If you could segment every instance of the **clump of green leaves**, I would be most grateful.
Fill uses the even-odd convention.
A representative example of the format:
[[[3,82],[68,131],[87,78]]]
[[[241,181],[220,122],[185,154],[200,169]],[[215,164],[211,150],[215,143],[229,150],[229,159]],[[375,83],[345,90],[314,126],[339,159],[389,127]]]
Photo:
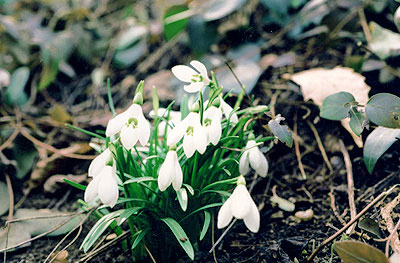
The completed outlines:
[[[267,151],[271,148],[276,138],[290,146],[292,145],[290,132],[286,126],[279,124],[284,119],[279,116],[268,123],[274,136],[257,136],[254,129],[256,121],[261,116],[268,117],[269,108],[265,106],[250,107],[240,110],[232,108],[225,100],[222,90],[213,72],[210,79],[204,65],[197,61],[191,61],[191,67],[179,65],[172,68],[173,75],[186,83],[184,90],[194,95],[191,99],[184,99],[179,113],[172,110],[173,102],[165,109],[160,108],[156,90],[153,90],[153,110],[150,115],[153,119],[152,124],[144,117],[142,110],[144,83],[140,82],[136,90],[132,105],[126,111],[115,116],[108,123],[104,138],[103,152],[93,160],[89,168],[89,176],[94,178],[86,188],[75,184],[71,185],[85,190],[85,206],[95,206],[100,200],[104,205],[97,209],[95,214],[98,220],[86,237],[81,246],[85,252],[92,248],[101,235],[110,228],[118,235],[122,234],[123,224],[127,223],[130,233],[129,246],[124,245],[132,251],[134,260],[145,259],[149,253],[159,262],[171,262],[184,251],[189,258],[193,260],[200,241],[209,242],[211,220],[216,208],[222,206],[217,215],[218,228],[223,228],[229,225],[233,218],[242,219],[251,232],[257,232],[260,225],[260,216],[256,206],[247,189],[245,175],[253,170],[259,175],[265,177],[268,171],[268,161],[260,149],[263,144],[267,143]]]
[[[388,148],[400,138],[400,98],[390,93],[379,93],[371,97],[365,105],[360,105],[355,99],[353,95],[347,92],[339,92],[326,97],[322,105],[320,116],[330,120],[340,120],[350,117],[350,126],[354,133],[360,136],[364,128],[371,122],[379,127],[374,130],[366,139],[364,150],[364,161],[369,172],[371,173],[377,161]]]

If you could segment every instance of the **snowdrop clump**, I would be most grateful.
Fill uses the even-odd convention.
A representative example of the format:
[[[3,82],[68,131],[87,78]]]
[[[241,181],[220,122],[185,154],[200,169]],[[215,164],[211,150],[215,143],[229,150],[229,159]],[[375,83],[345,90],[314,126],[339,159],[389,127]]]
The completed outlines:
[[[171,69],[176,78],[186,83],[182,86],[185,91],[195,96],[194,102],[189,104],[183,100],[180,111],[173,111],[173,102],[165,108],[159,108],[159,102],[155,90],[153,92],[153,110],[150,114],[151,123],[146,117],[142,110],[144,82],[139,82],[132,104],[123,112],[110,119],[106,128],[104,141],[106,149],[90,163],[88,175],[94,179],[86,187],[84,201],[93,205],[99,200],[103,205],[117,210],[98,209],[98,221],[81,245],[85,252],[92,247],[96,240],[108,226],[113,226],[112,230],[118,235],[122,232],[120,225],[127,221],[131,234],[132,253],[135,259],[146,259],[149,254],[160,250],[158,257],[162,257],[164,251],[184,251],[192,260],[194,256],[194,245],[205,238],[210,227],[211,213],[218,213],[217,225],[220,229],[234,223],[233,218],[241,219],[251,232],[258,232],[260,228],[260,213],[246,186],[245,176],[250,172],[250,166],[254,169],[256,174],[265,177],[268,171],[268,163],[264,154],[260,151],[259,146],[265,143],[273,144],[275,136],[255,136],[253,128],[256,124],[256,115],[267,116],[268,106],[249,107],[240,110],[229,105],[225,96],[213,73],[209,75],[207,69],[201,62],[195,60],[190,63],[191,67],[179,64]],[[164,229],[169,229],[178,240],[173,247],[170,242],[162,243],[161,239],[153,243],[152,234],[169,236]],[[155,250],[150,253],[148,247]],[[219,212],[215,209],[220,206]]]

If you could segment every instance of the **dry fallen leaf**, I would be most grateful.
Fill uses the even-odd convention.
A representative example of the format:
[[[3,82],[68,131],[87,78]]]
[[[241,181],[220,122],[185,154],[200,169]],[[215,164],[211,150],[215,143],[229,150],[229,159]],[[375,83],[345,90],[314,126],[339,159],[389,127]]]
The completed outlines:
[[[317,68],[300,72],[292,75],[291,79],[301,86],[301,90],[305,101],[310,99],[321,108],[323,101],[326,97],[335,93],[343,91],[351,93],[359,103],[365,105],[368,100],[368,94],[370,87],[365,82],[365,77],[358,73],[354,72],[354,70],[350,68],[340,67],[336,67],[332,69]],[[362,147],[363,144],[361,138],[356,135],[350,128],[349,123],[349,117],[341,121],[343,126],[349,131],[358,147]]]

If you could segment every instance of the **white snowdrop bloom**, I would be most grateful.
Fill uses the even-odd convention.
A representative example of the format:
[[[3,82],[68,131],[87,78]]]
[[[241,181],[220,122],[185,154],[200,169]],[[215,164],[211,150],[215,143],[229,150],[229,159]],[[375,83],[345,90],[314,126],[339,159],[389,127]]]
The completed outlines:
[[[255,233],[258,232],[260,224],[260,215],[256,205],[250,195],[245,185],[239,184],[234,190],[232,194],[225,202],[220,209],[218,214],[217,223],[217,227],[220,229],[226,227],[231,221],[233,217],[239,219],[243,219],[246,226],[249,230]]]
[[[216,106],[211,106],[205,111],[203,117],[204,121],[204,126],[206,131],[208,144],[211,143],[215,145],[219,142],[222,132],[221,122],[222,116],[221,110],[215,107]]]
[[[167,154],[163,164],[161,166],[158,175],[158,186],[160,190],[161,191],[165,191],[171,184],[172,183],[173,188],[177,191],[181,188],[183,180],[183,175],[181,167],[179,163],[177,154],[175,150],[169,150]]]
[[[89,166],[88,171],[88,176],[91,177],[95,177],[99,174],[101,173],[101,172],[105,167],[108,161],[110,161],[112,156],[110,151],[108,148],[105,150],[94,159],[92,161]]]
[[[260,176],[264,177],[267,175],[268,169],[268,163],[266,158],[256,145],[256,141],[254,140],[249,140],[246,145],[246,150],[245,150],[240,158],[239,163],[239,170],[241,174],[246,175],[249,171],[249,164]]]
[[[193,155],[196,150],[202,154],[205,152],[207,145],[207,136],[206,129],[201,125],[200,121],[200,117],[199,113],[194,112],[190,112],[187,117],[176,126],[172,130],[168,135],[167,140],[167,145],[172,146],[178,143],[183,136],[183,147],[185,155],[189,158]]]
[[[167,125],[167,127],[166,134],[167,132],[167,136],[172,129],[171,126],[173,127],[177,125],[181,120],[181,114],[179,111],[175,111],[171,110],[169,113],[169,117],[168,124],[166,120],[163,120],[159,123],[158,128],[158,136],[160,137],[164,136],[165,129]],[[167,119],[168,113],[167,109],[163,108],[159,108],[158,112],[158,116],[162,116]],[[155,114],[153,110],[149,113],[150,118],[155,118]]]
[[[194,68],[184,65],[180,65],[174,66],[171,70],[175,77],[184,82],[191,83],[188,85],[184,85],[184,89],[186,92],[193,93],[201,91],[202,89],[210,83],[210,78],[209,80],[206,67],[200,61],[194,60],[189,63]]]
[[[100,172],[93,175],[93,179],[88,185],[85,191],[84,198],[85,202],[90,202],[98,197],[99,197],[102,203],[111,207],[114,207],[118,199],[119,194],[117,177],[116,174],[116,169],[115,165],[111,166],[105,164]]]
[[[230,122],[233,122],[231,123],[236,124],[238,121],[238,117],[236,113],[234,113],[231,115],[232,110],[233,112],[233,108],[227,103],[223,100],[222,96],[220,96],[220,107],[226,118],[229,119],[230,116]]]
[[[127,110],[119,114],[109,121],[106,130],[106,136],[112,136],[120,132],[120,136],[122,144],[126,149],[131,149],[139,141],[142,146],[146,145],[149,139],[150,135],[150,125],[144,116],[141,106],[137,104],[132,104]]]

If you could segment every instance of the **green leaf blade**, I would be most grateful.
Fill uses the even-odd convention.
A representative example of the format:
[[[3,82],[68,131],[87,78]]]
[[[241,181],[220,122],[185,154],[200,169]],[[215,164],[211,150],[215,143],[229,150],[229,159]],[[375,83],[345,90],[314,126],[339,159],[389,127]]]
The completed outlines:
[[[377,161],[388,148],[400,138],[400,129],[394,129],[383,127],[378,127],[367,137],[364,148],[364,162],[367,168],[369,173],[373,173],[372,172]]]
[[[389,128],[400,128],[400,98],[392,94],[388,93],[380,93],[371,97],[367,104],[365,108],[366,113],[370,121],[380,126],[383,126]]]
[[[172,231],[178,242],[187,254],[191,260],[194,260],[194,250],[192,245],[185,232],[179,224],[178,222],[171,218],[165,218],[161,219],[170,229]]]
[[[351,106],[349,103],[354,102],[355,100],[354,96],[351,94],[347,92],[339,92],[326,97],[322,104],[320,115],[323,118],[331,120],[341,120],[347,117]]]

